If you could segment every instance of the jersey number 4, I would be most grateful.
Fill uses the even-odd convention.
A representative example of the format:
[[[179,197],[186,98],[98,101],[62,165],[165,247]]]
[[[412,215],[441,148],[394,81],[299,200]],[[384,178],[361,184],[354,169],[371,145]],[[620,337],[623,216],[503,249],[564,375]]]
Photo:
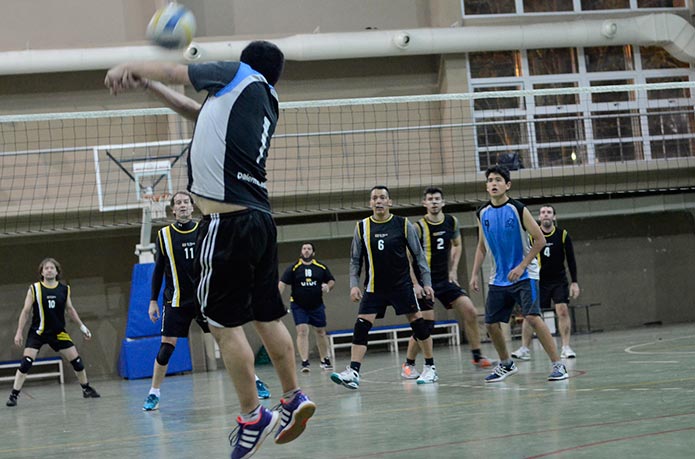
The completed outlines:
[[[546,257],[550,257],[550,246],[546,246],[543,251],[543,255]]]

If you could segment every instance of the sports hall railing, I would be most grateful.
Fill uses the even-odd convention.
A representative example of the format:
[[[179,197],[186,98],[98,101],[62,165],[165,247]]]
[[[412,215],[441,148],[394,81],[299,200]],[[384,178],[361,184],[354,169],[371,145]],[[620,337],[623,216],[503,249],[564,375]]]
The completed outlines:
[[[375,183],[388,185],[398,206],[418,206],[424,186],[444,186],[448,203],[480,203],[486,201],[482,173],[490,164],[503,163],[512,170],[512,196],[519,198],[557,198],[695,189],[695,126],[693,81],[640,85],[618,85],[582,88],[566,87],[519,91],[487,91],[477,93],[284,103],[268,159],[268,186],[277,217],[353,211],[366,208],[367,192]],[[150,199],[187,186],[187,146],[194,126],[166,109],[144,109],[140,110],[1,116],[0,123],[0,236],[141,224],[141,209]]]

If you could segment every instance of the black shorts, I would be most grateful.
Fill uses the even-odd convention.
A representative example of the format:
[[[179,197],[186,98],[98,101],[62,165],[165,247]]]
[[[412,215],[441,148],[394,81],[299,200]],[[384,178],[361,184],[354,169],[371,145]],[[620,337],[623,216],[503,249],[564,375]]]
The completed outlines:
[[[448,310],[452,309],[453,304],[460,296],[468,296],[467,292],[460,286],[453,282],[447,280],[442,282],[439,282],[433,285],[433,289],[435,294],[435,298],[440,301],[443,306]],[[420,307],[422,311],[433,310],[434,305],[434,301],[425,298],[420,300]]]
[[[35,330],[30,329],[26,342],[26,347],[29,348],[40,350],[44,344],[48,344],[55,352],[65,349],[75,346],[67,332],[63,331],[57,334],[51,333],[38,335]]]
[[[271,215],[257,210],[248,209],[242,211],[204,216],[200,224],[197,241],[199,253],[196,259],[196,272],[197,298],[203,313],[211,325],[222,327],[236,327],[252,321],[270,322],[281,318],[287,313],[278,289],[279,277],[278,273],[277,230]]]
[[[555,304],[569,304],[569,285],[566,279],[564,280],[545,282],[540,281],[540,303],[541,309],[551,309],[551,301]]]
[[[411,314],[420,311],[419,305],[412,288],[394,291],[387,293],[377,293],[365,292],[360,304],[359,310],[359,314],[376,314],[378,318],[383,318],[385,314],[386,309],[389,305],[393,307],[397,315]]]
[[[502,323],[508,323],[515,305],[518,304],[521,308],[523,316],[541,314],[540,307],[538,280],[532,279],[525,279],[508,286],[503,286],[489,285],[489,289],[486,301],[485,316],[485,324]]]
[[[162,319],[161,335],[167,337],[177,337],[184,338],[188,336],[190,325],[194,319],[202,329],[205,334],[210,332],[207,322],[200,312],[200,310],[193,304],[182,305],[178,307],[173,307],[167,304],[164,308]]]

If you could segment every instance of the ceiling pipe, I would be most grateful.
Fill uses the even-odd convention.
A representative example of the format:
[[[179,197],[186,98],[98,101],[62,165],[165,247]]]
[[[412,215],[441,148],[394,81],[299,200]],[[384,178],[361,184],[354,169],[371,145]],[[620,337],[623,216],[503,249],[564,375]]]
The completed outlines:
[[[603,19],[583,19],[572,21],[548,23],[416,29],[389,31],[374,30],[361,32],[305,34],[269,40],[279,45],[289,61],[308,61],[457,53],[523,49],[632,45],[661,46],[678,59],[685,62],[695,62],[695,28],[682,17],[668,13],[658,13],[625,18]],[[150,45],[60,50],[31,50],[0,52],[0,75],[96,70],[105,69],[122,62],[133,61],[165,60],[183,62],[237,59],[248,41],[193,43],[183,54],[179,51],[167,51]]]

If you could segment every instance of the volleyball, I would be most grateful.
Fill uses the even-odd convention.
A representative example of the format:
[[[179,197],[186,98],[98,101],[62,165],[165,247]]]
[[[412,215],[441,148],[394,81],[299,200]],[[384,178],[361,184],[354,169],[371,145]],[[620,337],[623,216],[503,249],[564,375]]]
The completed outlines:
[[[146,34],[147,38],[154,44],[169,49],[179,49],[188,46],[192,40],[196,30],[196,23],[195,18],[192,12],[184,6],[175,3],[171,3],[166,6],[157,10],[151,19],[147,27]]]

